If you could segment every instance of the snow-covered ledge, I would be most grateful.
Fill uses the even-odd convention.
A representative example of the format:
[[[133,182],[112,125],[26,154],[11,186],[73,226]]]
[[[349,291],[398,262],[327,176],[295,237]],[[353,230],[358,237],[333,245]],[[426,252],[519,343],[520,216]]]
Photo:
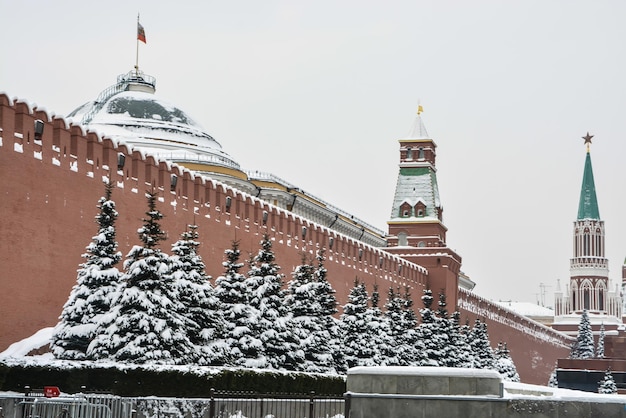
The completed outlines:
[[[432,395],[481,396],[501,398],[503,391],[502,380],[500,374],[494,370],[459,368],[435,367],[412,367],[391,366],[387,367],[357,367],[349,369],[347,379],[347,391],[351,393],[368,393],[408,395]]]

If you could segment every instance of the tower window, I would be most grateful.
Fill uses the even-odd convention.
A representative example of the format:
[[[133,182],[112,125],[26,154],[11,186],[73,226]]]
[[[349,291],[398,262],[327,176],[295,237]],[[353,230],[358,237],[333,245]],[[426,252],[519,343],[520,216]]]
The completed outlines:
[[[408,243],[407,234],[403,232],[402,232],[398,234],[398,246],[408,246]]]
[[[400,205],[399,210],[399,216],[405,218],[410,217],[412,212],[412,208],[410,204],[405,201],[405,202]]]
[[[590,292],[588,288],[585,288],[583,291],[583,309],[588,310],[590,309]]]
[[[417,217],[422,217],[426,215],[426,206],[422,201],[418,201],[414,208],[414,213],[415,213]]]
[[[424,150],[423,147],[420,147],[418,151],[418,158],[419,160],[423,160],[425,158],[424,154]]]
[[[603,311],[605,309],[604,306],[604,289],[600,289],[598,296],[599,300],[599,305],[598,307],[600,311]]]
[[[412,152],[412,148],[410,147],[407,148],[406,158],[407,160],[411,160],[413,159]]]

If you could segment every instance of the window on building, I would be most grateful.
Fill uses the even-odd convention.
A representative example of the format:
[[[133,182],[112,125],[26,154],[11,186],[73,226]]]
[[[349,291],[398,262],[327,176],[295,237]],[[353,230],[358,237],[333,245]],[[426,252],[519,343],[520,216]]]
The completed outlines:
[[[581,285],[582,309],[590,310],[591,309],[595,309],[595,304],[592,299],[593,291],[593,287],[590,281],[586,279]]]
[[[599,293],[598,298],[599,305],[598,308],[600,311],[604,311],[605,310],[604,305],[604,289],[600,289]]]
[[[398,246],[408,246],[408,243],[407,234],[403,232],[402,232],[398,234]]]
[[[583,309],[588,310],[590,309],[590,293],[589,289],[583,289]]]
[[[424,150],[423,147],[420,147],[418,151],[418,158],[419,160],[423,160],[425,158],[424,154]]]
[[[413,158],[412,152],[412,148],[411,147],[407,147],[406,159],[408,160],[412,160]]]

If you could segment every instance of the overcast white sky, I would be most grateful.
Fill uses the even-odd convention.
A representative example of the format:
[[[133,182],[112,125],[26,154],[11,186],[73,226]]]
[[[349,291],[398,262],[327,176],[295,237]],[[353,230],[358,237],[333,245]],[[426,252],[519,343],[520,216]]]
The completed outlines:
[[[0,0],[0,90],[63,116],[95,96],[134,66],[137,11],[146,30],[147,44],[140,44],[140,68],[157,79],[157,94],[188,112],[245,168],[270,172],[386,231],[398,170],[398,141],[408,132],[420,100],[426,127],[438,145],[438,176],[449,246],[463,256],[463,270],[477,283],[476,293],[495,300],[537,301],[541,283],[546,284],[546,304],[551,306],[557,279],[568,283],[573,221],[576,217],[585,153],[582,137],[588,130],[594,137],[592,155],[600,212],[607,229],[607,253],[614,283],[621,282],[621,267],[626,254],[626,174],[624,168],[626,125],[626,1],[326,1],[168,1],[110,0],[105,2]]]

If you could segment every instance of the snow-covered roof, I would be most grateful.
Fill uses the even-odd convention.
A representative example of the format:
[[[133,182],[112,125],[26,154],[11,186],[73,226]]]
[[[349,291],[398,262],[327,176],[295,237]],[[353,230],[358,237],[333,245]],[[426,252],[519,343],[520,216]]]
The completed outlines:
[[[78,107],[68,116],[73,122],[81,124],[87,129],[116,140],[125,142],[141,148],[150,149],[150,153],[158,155],[170,160],[197,161],[240,169],[239,164],[223,150],[221,144],[207,132],[185,112],[170,103],[155,96],[154,83],[147,85],[136,81],[136,76],[133,72],[118,77],[118,83],[102,91],[97,99]]]
[[[400,209],[401,205],[406,202],[416,202],[420,201],[424,203],[426,207],[425,215],[421,218],[429,218],[438,219],[438,211],[441,206],[436,176],[435,172],[427,167],[401,167],[398,177],[391,215],[391,220],[403,219],[407,218],[401,216]],[[410,216],[414,220],[417,215],[413,211]]]
[[[499,305],[507,308],[518,314],[528,317],[550,317],[554,316],[554,312],[552,309],[529,302],[500,301],[495,301],[495,303]]]
[[[418,113],[415,118],[411,127],[408,133],[404,139],[430,139],[430,138],[421,117],[421,113]]]

